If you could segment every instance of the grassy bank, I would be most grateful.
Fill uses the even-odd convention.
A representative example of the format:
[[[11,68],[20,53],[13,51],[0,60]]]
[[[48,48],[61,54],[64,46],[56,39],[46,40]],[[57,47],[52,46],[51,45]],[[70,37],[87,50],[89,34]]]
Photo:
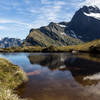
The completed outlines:
[[[67,46],[57,47],[51,46],[43,49],[42,51],[46,52],[50,51],[48,52],[54,52],[52,51],[57,52],[71,52],[75,51],[82,52],[95,53],[100,53],[100,39],[99,39],[97,40],[96,40],[89,42],[78,45]]]
[[[42,50],[46,47],[34,46],[36,47],[32,46],[26,46],[22,47],[16,47],[6,48],[2,48],[1,47],[0,52],[42,52]]]
[[[74,51],[83,52],[87,52],[92,53],[90,52],[95,53],[100,53],[100,39],[92,41],[91,42],[83,43],[79,45],[64,46],[52,46],[46,47],[34,46],[36,47],[32,46],[28,46],[20,47],[4,48],[5,49],[1,48],[0,51],[1,52],[70,52]]]
[[[19,67],[15,65],[14,65],[10,62],[9,61],[2,58],[0,58],[0,100],[23,100],[21,99],[17,96],[17,95],[13,93],[14,91],[13,90],[17,88],[17,87],[21,85],[29,79],[27,77],[23,70]]]

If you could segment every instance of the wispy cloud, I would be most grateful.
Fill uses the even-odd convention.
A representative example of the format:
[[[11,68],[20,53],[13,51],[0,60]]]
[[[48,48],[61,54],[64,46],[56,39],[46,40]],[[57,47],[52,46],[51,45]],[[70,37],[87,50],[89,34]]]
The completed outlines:
[[[0,30],[3,30],[7,28],[8,27],[2,26],[0,26]]]
[[[22,27],[29,30],[34,26],[32,23],[26,23],[26,22],[18,21],[18,20],[10,20],[10,19],[0,19],[0,24],[1,26],[0,26],[0,30],[9,30],[8,25],[11,25],[9,27],[12,27],[13,26],[13,29],[16,29],[16,28],[22,28]],[[15,26],[15,28],[14,27]],[[16,26],[17,26],[17,27]],[[22,29],[21,30],[22,30]],[[24,30],[24,29],[23,29]]]
[[[47,5],[41,8],[42,13],[44,17],[45,17],[49,20],[47,21],[56,21],[59,16],[59,14],[62,8],[66,3],[64,2],[59,2],[61,1],[57,2],[52,5]]]
[[[51,4],[55,2],[48,0],[47,0],[41,0],[41,3],[44,4]]]
[[[0,24],[11,23],[15,22],[12,20],[5,19],[0,19]]]
[[[77,5],[81,6],[85,5],[90,6],[96,6],[100,8],[100,0],[85,0],[83,1],[82,1]]]
[[[53,0],[55,1],[51,0],[41,0],[41,2],[42,6],[37,8],[32,7],[28,8],[28,10],[31,14],[32,16],[32,14],[35,15],[37,14],[36,21],[35,19],[32,23],[34,28],[35,27],[39,27],[43,25],[47,25],[48,23],[53,21],[56,22],[61,21],[59,19],[65,20],[63,19],[70,19],[68,18],[70,14],[69,13],[67,18],[67,14],[62,13],[64,9],[65,6],[67,6],[67,2],[66,2],[62,0],[63,1],[59,0]]]

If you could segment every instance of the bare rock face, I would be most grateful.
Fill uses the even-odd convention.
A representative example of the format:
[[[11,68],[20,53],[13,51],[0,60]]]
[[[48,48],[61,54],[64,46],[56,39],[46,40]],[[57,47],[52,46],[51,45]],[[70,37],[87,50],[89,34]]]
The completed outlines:
[[[40,29],[32,29],[31,28],[30,33],[25,40],[23,44],[25,46],[31,46],[29,45],[34,46],[52,46],[50,45],[56,46],[60,46],[73,45],[77,44],[82,43],[79,39],[76,39],[70,36],[65,33],[65,29],[67,26],[66,27],[67,23],[66,22],[58,23],[51,22],[48,26],[44,26],[39,28]]]

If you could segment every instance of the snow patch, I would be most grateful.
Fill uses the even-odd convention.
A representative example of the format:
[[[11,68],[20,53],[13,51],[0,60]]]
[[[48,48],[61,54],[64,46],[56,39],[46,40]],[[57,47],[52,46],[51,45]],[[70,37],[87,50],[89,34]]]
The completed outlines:
[[[100,80],[100,73],[99,73],[89,76],[84,77],[84,80]]]
[[[96,19],[100,20],[100,13],[89,13],[89,14],[84,12],[84,15],[95,18]]]
[[[60,69],[65,69],[66,67],[67,66],[63,65],[58,68]]]
[[[2,40],[1,36],[0,38],[0,42]]]
[[[82,36],[79,36],[77,37],[82,38]]]
[[[72,29],[71,32],[71,36],[75,38],[77,38],[77,37],[74,31]]]
[[[61,27],[66,27],[66,25],[57,24]]]
[[[62,35],[66,35],[67,34],[63,32],[59,33]]]

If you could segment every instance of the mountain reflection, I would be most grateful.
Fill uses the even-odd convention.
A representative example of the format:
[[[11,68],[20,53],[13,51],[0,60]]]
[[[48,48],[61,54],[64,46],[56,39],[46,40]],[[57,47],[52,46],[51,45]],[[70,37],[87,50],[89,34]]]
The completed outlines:
[[[41,55],[29,55],[28,57],[30,61],[31,64],[39,64],[39,65],[47,67],[51,70],[59,69],[64,65],[66,65],[64,63],[66,58],[67,60],[70,56],[70,55],[56,54],[45,54],[47,55],[43,54],[39,54]],[[66,68],[67,68],[67,67],[66,66]]]
[[[99,62],[100,60],[98,56],[95,60],[94,58],[96,58],[92,55],[91,57],[91,55],[87,55],[82,57],[81,55],[81,58],[78,54],[78,56],[70,54],[58,54],[54,53],[56,54],[46,54],[34,55],[30,54],[28,57],[30,61],[31,64],[38,64],[42,66],[43,67],[48,67],[48,69],[52,71],[57,70],[62,71],[66,70],[65,71],[67,70],[71,72],[74,79],[80,84],[84,86],[86,85],[90,85],[94,84],[95,85],[99,82],[100,78],[99,75],[100,77],[99,71],[100,73],[100,62]],[[97,63],[96,61],[97,59]]]

